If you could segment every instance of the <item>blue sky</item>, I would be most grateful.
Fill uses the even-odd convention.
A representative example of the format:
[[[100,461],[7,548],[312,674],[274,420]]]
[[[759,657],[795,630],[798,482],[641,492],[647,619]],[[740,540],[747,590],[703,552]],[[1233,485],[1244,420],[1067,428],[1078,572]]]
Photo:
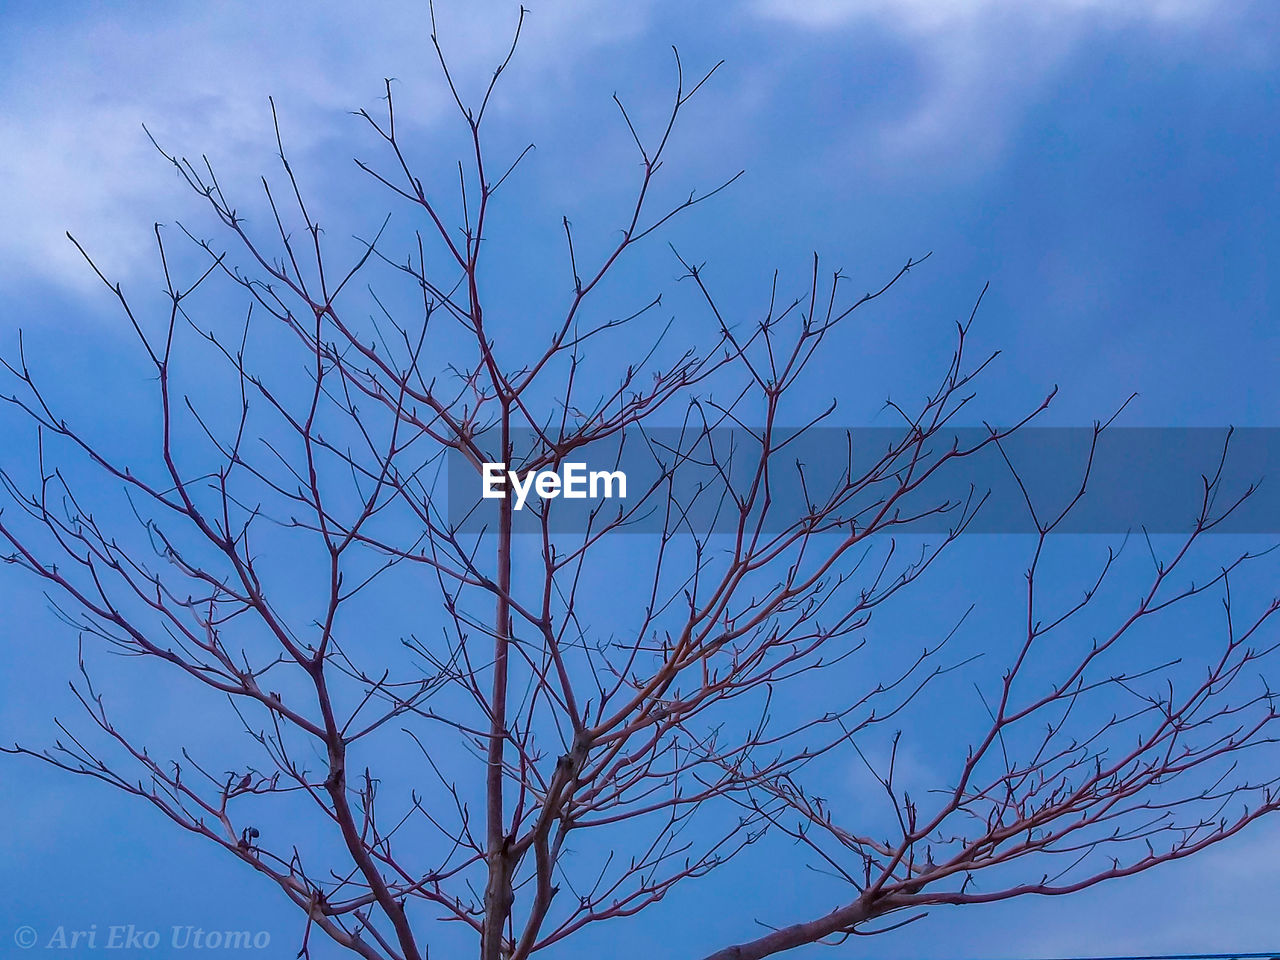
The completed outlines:
[[[982,412],[1025,409],[1055,383],[1063,389],[1046,423],[1085,425],[1138,391],[1125,423],[1160,426],[1277,425],[1280,341],[1275,273],[1280,7],[1204,0],[822,0],[700,4],[533,3],[517,64],[493,108],[496,149],[538,143],[499,220],[511,281],[500,297],[503,342],[522,344],[538,305],[556,296],[560,214],[601,244],[616,225],[636,161],[609,97],[616,90],[645,122],[667,103],[673,43],[691,70],[727,61],[689,113],[664,185],[673,198],[746,169],[741,181],[673,227],[668,239],[707,267],[729,310],[748,314],[760,305],[775,267],[800,288],[813,250],[872,288],[909,257],[934,256],[839,339],[813,371],[814,395],[839,387],[846,424],[879,425],[885,395],[916,397],[935,377],[952,326],[989,280],[976,337],[1005,354],[982,391]],[[169,149],[212,158],[229,187],[249,194],[274,154],[266,96],[275,96],[292,158],[314,188],[321,214],[354,233],[380,222],[389,204],[351,169],[375,148],[350,111],[374,106],[390,75],[416,139],[435,148],[426,163],[448,177],[458,136],[430,52],[424,4],[96,3],[13,1],[0,10],[0,243],[0,345],[10,353],[23,327],[31,354],[100,435],[127,447],[146,425],[144,372],[118,316],[63,235],[69,229],[142,300],[158,291],[151,222],[199,222],[197,209],[140,131],[144,122]],[[17,925],[185,924],[270,930],[284,957],[300,926],[281,898],[238,866],[113,792],[6,756],[0,767],[0,819],[10,826],[1,852],[0,957]],[[1068,899],[939,912],[920,924],[828,955],[946,958],[1276,949],[1274,905],[1280,893],[1280,824],[1267,824],[1195,861]],[[48,717],[73,713],[64,682],[74,669],[75,644],[30,583],[0,569],[1,640],[11,667],[0,673],[0,739],[50,739]],[[584,949],[625,959],[669,955],[658,941],[675,931],[691,956],[748,932],[758,907],[802,911],[798,881],[759,858],[744,881],[707,881],[647,918],[587,938]],[[439,3],[443,39],[463,82],[477,89],[510,36],[512,5]],[[1008,610],[994,587],[1017,584],[1020,542],[982,539],[942,572],[936,596],[948,610],[989,599],[992,628]],[[186,693],[156,674],[124,706],[140,735],[164,738],[187,706]],[[657,243],[614,292],[621,302],[670,286],[677,269]],[[0,461],[21,461],[28,437],[7,413],[0,423]],[[892,621],[905,634],[938,626],[917,610]],[[978,593],[963,562],[986,570]],[[1274,590],[1274,564],[1252,586]]]

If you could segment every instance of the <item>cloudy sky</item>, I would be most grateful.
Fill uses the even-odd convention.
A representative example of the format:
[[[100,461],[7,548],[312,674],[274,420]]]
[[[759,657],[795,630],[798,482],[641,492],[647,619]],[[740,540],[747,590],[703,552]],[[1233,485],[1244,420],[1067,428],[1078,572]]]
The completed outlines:
[[[657,118],[673,88],[672,44],[691,73],[726,61],[694,105],[676,143],[665,188],[677,197],[746,170],[739,182],[675,228],[674,242],[709,264],[731,307],[758,305],[775,267],[801,284],[813,250],[870,288],[911,256],[933,255],[845,347],[815,372],[849,384],[848,424],[873,424],[887,393],[921,389],[951,326],[990,281],[978,329],[982,344],[1006,351],[988,395],[998,410],[1032,402],[1056,382],[1063,390],[1049,422],[1086,425],[1138,391],[1126,423],[1175,426],[1274,425],[1280,405],[1280,295],[1276,288],[1280,8],[1263,0],[769,0],[712,4],[531,0],[524,38],[491,120],[497,150],[538,145],[521,171],[508,242],[518,254],[569,216],[602,243],[617,225],[636,160],[609,96],[616,91],[643,123]],[[124,356],[128,332],[65,234],[70,230],[111,277],[144,293],[158,289],[152,223],[200,223],[198,208],[141,129],[178,154],[210,157],[223,182],[249,196],[275,160],[268,95],[276,102],[291,158],[317,192],[321,218],[355,235],[378,225],[390,206],[359,180],[351,160],[377,148],[355,110],[379,108],[385,78],[391,78],[407,124],[444,175],[457,156],[457,125],[432,55],[424,3],[89,2],[9,0],[0,7],[0,349],[12,353],[19,328],[73,398],[92,358]],[[207,924],[226,917],[292,944],[297,920],[233,864],[109,792],[6,757],[0,767],[0,816],[9,827],[0,855],[8,893],[0,907],[0,955],[13,927],[141,922]],[[1263,825],[1249,837],[1170,870],[1060,901],[1020,902],[938,915],[890,937],[846,947],[848,956],[955,958],[1280,950],[1273,910],[1280,893],[1280,826]],[[69,711],[64,692],[75,646],[28,584],[0,575],[0,642],[16,652],[0,679],[0,738],[47,735],[50,714]],[[509,42],[516,6],[440,0],[441,35],[463,89],[478,91]],[[709,885],[697,910],[664,914],[692,941],[741,917],[732,888]],[[546,292],[536,253],[523,274],[531,303]],[[653,956],[643,936],[612,948],[619,958]],[[157,688],[151,715],[162,718],[178,694]],[[653,255],[658,284],[675,276],[671,262]],[[97,411],[106,430],[115,414],[109,402]],[[759,863],[763,885],[786,884]],[[6,463],[18,449],[0,433]]]

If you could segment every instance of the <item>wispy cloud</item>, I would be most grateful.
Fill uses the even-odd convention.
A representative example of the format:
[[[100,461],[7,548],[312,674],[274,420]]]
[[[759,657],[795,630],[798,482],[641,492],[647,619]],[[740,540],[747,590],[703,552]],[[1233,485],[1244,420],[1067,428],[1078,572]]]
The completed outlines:
[[[207,149],[229,176],[270,170],[273,155],[266,97],[273,94],[288,120],[288,148],[298,157],[322,145],[355,108],[375,106],[383,77],[396,77],[412,90],[415,122],[429,123],[446,109],[446,92],[438,81],[426,3],[383,0],[357,5],[334,3],[235,3],[173,4],[164,8],[98,8],[88,19],[44,22],[25,26],[0,82],[0,168],[6,190],[0,192],[0,283],[33,278],[74,284],[95,282],[63,234],[68,230],[84,240],[111,275],[127,277],[151,255],[148,224],[184,211],[182,193],[141,130],[145,122],[167,148],[196,155]],[[640,29],[644,10],[605,12],[584,0],[571,0],[541,8],[528,18],[520,65],[526,79],[558,83],[577,57]],[[506,50],[518,7],[508,3],[443,4],[439,21],[449,56],[462,76],[482,79]]]
[[[1015,15],[1024,20],[1064,25],[1064,19],[1080,16],[1104,17],[1110,20],[1175,22],[1201,19],[1218,6],[1209,0],[1134,0],[1121,4],[1108,0],[1045,0],[1031,5],[1019,0],[803,0],[757,0],[756,10],[763,15],[818,28],[842,24],[863,17],[883,18],[911,31],[948,31],[989,22],[992,17]]]
[[[358,6],[327,0],[269,3],[231,0],[217,4],[173,3],[162,8],[90,7],[90,16],[73,21],[50,6],[43,19],[0,32],[12,49],[0,78],[0,221],[0,282],[95,283],[63,235],[68,229],[84,240],[112,276],[127,279],[151,260],[150,222],[183,216],[192,202],[149,145],[141,129],[144,121],[171,150],[195,155],[208,150],[227,179],[247,179],[274,166],[266,95],[280,103],[290,149],[297,159],[337,162],[330,154],[350,110],[376,105],[386,75],[400,80],[416,121],[430,124],[449,108],[430,44],[427,6],[419,0],[374,0]],[[546,104],[571,117],[585,94],[601,95],[600,82],[584,85],[579,70],[612,44],[624,52],[710,31],[711,56],[727,52],[726,25],[760,39],[784,28],[793,34],[787,57],[869,28],[898,37],[912,53],[906,106],[849,122],[836,136],[858,139],[855,155],[894,176],[903,163],[944,165],[954,171],[983,167],[999,155],[1018,119],[1072,53],[1101,31],[1132,30],[1184,39],[1232,35],[1233,50],[1270,57],[1239,27],[1241,6],[1226,13],[1210,0],[852,0],[741,0],[726,17],[647,0],[627,4],[560,0],[534,6],[517,64],[521,79],[507,91],[524,106]],[[460,75],[480,83],[505,52],[518,7],[503,0],[439,0],[441,32]],[[733,90],[708,136],[769,124],[774,92],[787,66],[770,60],[767,67],[732,66],[717,79]],[[833,145],[843,164],[851,152],[845,142]]]
[[[752,9],[758,17],[828,38],[870,26],[902,38],[917,57],[922,91],[910,108],[879,128],[877,147],[884,160],[935,158],[957,169],[990,160],[999,150],[1011,125],[1069,56],[1090,40],[1108,31],[1139,30],[1158,38],[1195,40],[1197,31],[1229,29],[1246,4],[1229,13],[1211,0],[1040,0],[1032,4],[1022,0],[753,0]]]

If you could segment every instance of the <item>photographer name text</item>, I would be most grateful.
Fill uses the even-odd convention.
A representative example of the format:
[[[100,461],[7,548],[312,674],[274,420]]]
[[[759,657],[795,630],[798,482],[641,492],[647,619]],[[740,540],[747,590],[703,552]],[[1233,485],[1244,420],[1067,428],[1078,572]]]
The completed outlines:
[[[97,923],[84,928],[70,928],[62,924],[43,936],[32,926],[21,926],[14,932],[13,941],[22,950],[38,949],[56,951],[109,950],[155,951],[163,946],[166,950],[247,950],[260,951],[269,948],[271,938],[270,931],[224,930],[211,930],[191,925],[174,925],[164,932],[159,929],[130,924],[111,924],[99,930]]]

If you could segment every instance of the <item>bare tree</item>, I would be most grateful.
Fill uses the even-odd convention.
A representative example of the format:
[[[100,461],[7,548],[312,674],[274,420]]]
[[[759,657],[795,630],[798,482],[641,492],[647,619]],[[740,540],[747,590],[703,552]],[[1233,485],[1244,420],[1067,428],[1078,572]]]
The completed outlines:
[[[440,918],[473,930],[483,960],[528,958],[599,922],[634,916],[695,879],[734,863],[763,835],[788,836],[845,890],[841,900],[771,929],[711,954],[717,960],[747,960],[902,924],[927,907],[1076,891],[1200,852],[1277,808],[1276,778],[1250,779],[1241,755],[1272,740],[1277,711],[1258,664],[1275,646],[1272,600],[1243,617],[1227,589],[1244,553],[1203,582],[1179,586],[1189,556],[1231,507],[1213,512],[1220,479],[1209,477],[1195,529],[1153,571],[1138,599],[1100,634],[1075,628],[1113,568],[1113,553],[1079,600],[1057,609],[1039,593],[1049,539],[1086,491],[1047,518],[1035,512],[1024,629],[1012,658],[981,687],[987,716],[930,794],[912,797],[899,781],[895,725],[955,665],[942,635],[884,673],[851,666],[878,642],[868,628],[875,608],[913,585],[970,523],[982,500],[942,497],[938,480],[981,448],[997,448],[1052,400],[966,446],[945,439],[990,357],[969,360],[966,321],[934,392],[902,416],[899,438],[867,465],[812,487],[787,446],[835,409],[807,410],[802,431],[785,429],[795,386],[832,331],[913,267],[862,297],[815,262],[801,297],[774,296],[757,318],[726,317],[700,264],[676,258],[704,308],[700,333],[653,337],[652,351],[611,367],[610,339],[647,329],[658,301],[610,314],[597,293],[634,247],[716,190],[658,208],[655,189],[678,120],[706,79],[680,79],[664,126],[644,132],[617,103],[640,160],[635,196],[615,244],[592,258],[564,220],[567,304],[532,356],[496,343],[485,314],[490,216],[524,154],[490,165],[481,128],[507,56],[476,103],[467,102],[439,57],[471,148],[452,213],[415,173],[387,82],[386,113],[361,115],[386,154],[360,167],[406,206],[421,229],[406,256],[381,231],[338,267],[279,134],[284,191],[263,181],[267,217],[255,222],[225,195],[212,166],[161,151],[221,225],[223,241],[185,233],[205,262],[185,280],[159,226],[155,231],[167,295],[164,316],[149,316],[101,272],[153,369],[161,426],[154,464],[123,464],[61,411],[20,350],[7,365],[18,390],[9,400],[36,426],[35,482],[3,474],[12,502],[0,518],[9,563],[42,580],[82,640],[160,663],[183,682],[225,697],[227,730],[242,729],[247,750],[228,770],[187,750],[165,759],[116,726],[84,660],[74,689],[89,719],[49,748],[10,748],[133,794],[275,883],[305,914],[304,955],[315,932],[369,959],[420,960]],[[473,471],[500,462],[524,475],[625,443],[651,451],[658,479],[621,502],[594,503],[579,527],[556,528],[557,500],[497,501],[495,527],[469,528],[440,490],[444,458]],[[1192,682],[1136,635],[1198,598],[1221,599],[1225,616]],[[863,821],[865,807],[816,796],[803,774],[835,757],[865,759],[892,817],[890,830]],[[196,292],[222,282],[246,297],[241,321],[203,326]],[[175,377],[180,361],[229,375],[234,393],[199,403]],[[394,637],[363,602],[385,585],[418,628]],[[949,532],[916,552],[895,535],[923,516],[950,516]],[[847,691],[834,709],[806,695],[832,677]],[[613,602],[599,596],[602,565],[627,581]],[[803,505],[775,497],[784,474],[806,490]],[[880,728],[892,746],[883,763],[863,748]],[[112,486],[126,494],[133,518],[103,504]],[[683,475],[708,469],[715,482],[681,486]],[[734,450],[716,446],[722,427],[734,429]],[[291,363],[261,346],[287,344]],[[328,830],[336,846],[309,842]]]

